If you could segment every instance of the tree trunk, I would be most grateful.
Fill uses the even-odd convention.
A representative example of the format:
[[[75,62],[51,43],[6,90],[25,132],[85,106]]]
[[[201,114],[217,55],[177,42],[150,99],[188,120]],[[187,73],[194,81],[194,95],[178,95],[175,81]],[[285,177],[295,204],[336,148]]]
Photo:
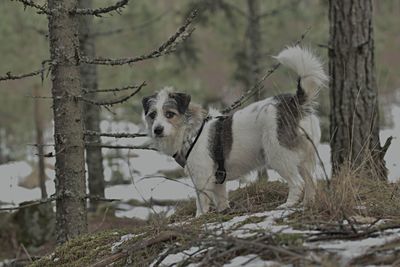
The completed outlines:
[[[330,126],[330,131],[332,138],[331,142],[333,174],[337,173],[340,167],[347,163],[353,169],[360,169],[372,171],[372,175],[386,180],[387,173],[379,138],[378,97],[374,61],[374,44],[372,14],[372,0],[329,0],[330,39],[329,62],[329,72],[331,77],[330,92],[331,103]]]
[[[63,243],[80,234],[87,232],[86,203],[85,199],[86,191],[84,161],[83,123],[82,118],[82,105],[79,99],[81,91],[79,56],[78,22],[76,17],[69,12],[77,7],[77,0],[48,0],[48,6],[52,13],[49,17],[49,37],[51,58],[53,65],[51,71],[54,120],[54,131],[56,166],[56,226],[57,242]]]
[[[248,61],[246,64],[248,67],[248,72],[246,76],[245,87],[250,88],[256,84],[261,75],[261,70],[260,63],[262,54],[261,50],[262,38],[260,20],[260,4],[259,0],[247,0],[247,7],[248,11],[247,18],[247,28],[246,33],[247,49],[247,53],[246,53]],[[264,181],[268,180],[268,173],[266,168],[263,168],[257,171],[258,179]],[[260,89],[254,97],[254,101],[258,101],[262,98]]]
[[[44,128],[42,114],[40,108],[39,99],[35,99],[34,104],[34,118],[36,129],[36,140],[38,155],[38,168],[39,182],[41,193],[42,200],[47,198],[47,193],[45,184],[46,180],[45,168],[43,140],[43,130]],[[37,97],[39,96],[39,85],[35,84],[34,87],[34,96]]]
[[[86,149],[86,162],[88,170],[88,185],[90,195],[95,196],[104,197],[105,184],[104,183],[104,177],[103,160],[101,147],[93,146],[88,146]],[[93,36],[91,34],[93,22],[93,16],[81,16],[80,20],[79,31],[81,54],[93,58],[95,57],[95,44]],[[93,64],[82,64],[80,68],[82,87],[87,91],[95,91],[98,89],[97,76],[97,67]],[[100,107],[85,103],[84,106],[84,121],[85,129],[93,131],[100,132]],[[92,8],[92,0],[79,0],[78,4],[80,8]],[[98,136],[85,137],[85,142],[96,143],[100,143],[102,139]],[[91,200],[91,209],[95,210],[98,204],[95,200]],[[89,98],[96,99],[98,94],[94,92],[87,95]]]

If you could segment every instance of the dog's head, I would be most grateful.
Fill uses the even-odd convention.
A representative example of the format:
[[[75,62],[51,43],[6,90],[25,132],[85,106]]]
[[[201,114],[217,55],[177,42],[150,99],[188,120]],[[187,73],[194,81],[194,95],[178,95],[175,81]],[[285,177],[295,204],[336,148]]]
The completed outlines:
[[[189,94],[174,92],[170,89],[167,88],[162,90],[156,94],[142,98],[142,103],[146,122],[149,135],[154,139],[161,140],[175,137],[185,124],[185,113],[187,112],[191,98]]]

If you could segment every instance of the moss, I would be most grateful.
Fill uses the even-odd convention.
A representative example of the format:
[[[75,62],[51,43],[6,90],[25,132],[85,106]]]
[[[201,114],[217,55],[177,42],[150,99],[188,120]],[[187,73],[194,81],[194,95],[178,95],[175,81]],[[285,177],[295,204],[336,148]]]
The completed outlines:
[[[278,233],[273,236],[274,241],[279,245],[299,247],[303,245],[304,238],[303,234],[295,233],[290,233],[292,234],[286,233]]]
[[[87,266],[92,263],[101,258],[111,254],[111,248],[112,244],[120,240],[120,237],[127,233],[122,231],[105,231],[94,234],[84,235],[67,242],[63,245],[56,248],[54,255],[43,258],[33,263],[31,266],[39,267],[52,266]]]

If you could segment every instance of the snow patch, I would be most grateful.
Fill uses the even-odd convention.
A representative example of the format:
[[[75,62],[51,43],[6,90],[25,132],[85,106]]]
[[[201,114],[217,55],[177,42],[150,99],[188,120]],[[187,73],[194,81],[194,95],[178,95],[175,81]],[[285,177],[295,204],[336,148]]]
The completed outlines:
[[[239,256],[233,259],[228,263],[223,265],[225,267],[236,267],[240,266],[253,267],[276,267],[289,266],[287,265],[282,265],[282,264],[275,261],[265,261],[261,259],[258,255],[254,254],[248,254],[250,255],[243,256]]]
[[[144,234],[128,234],[126,235],[121,236],[120,241],[113,243],[111,247],[111,252],[113,253],[117,252],[118,249],[123,243],[132,239],[140,236]]]

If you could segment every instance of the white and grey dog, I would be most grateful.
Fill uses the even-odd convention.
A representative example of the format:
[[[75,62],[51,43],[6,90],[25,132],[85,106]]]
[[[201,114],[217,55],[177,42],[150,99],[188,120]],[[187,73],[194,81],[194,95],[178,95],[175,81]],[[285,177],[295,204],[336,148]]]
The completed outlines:
[[[275,170],[287,181],[289,188],[288,199],[280,208],[291,207],[299,202],[304,188],[304,203],[313,200],[315,193],[315,185],[312,177],[316,164],[316,155],[313,144],[318,145],[321,135],[318,118],[313,111],[314,102],[320,87],[328,80],[321,63],[309,50],[296,46],[283,50],[276,58],[281,64],[294,70],[299,77],[296,94],[281,94],[252,104],[228,116],[224,116],[218,111],[211,109],[207,112],[198,105],[190,103],[191,98],[188,94],[174,92],[171,88],[166,88],[157,93],[142,100],[145,118],[151,140],[157,150],[174,157],[192,179],[197,190],[197,216],[209,211],[211,198],[213,200],[217,210],[221,211],[229,207],[228,197],[225,180],[234,180],[262,166]]]

